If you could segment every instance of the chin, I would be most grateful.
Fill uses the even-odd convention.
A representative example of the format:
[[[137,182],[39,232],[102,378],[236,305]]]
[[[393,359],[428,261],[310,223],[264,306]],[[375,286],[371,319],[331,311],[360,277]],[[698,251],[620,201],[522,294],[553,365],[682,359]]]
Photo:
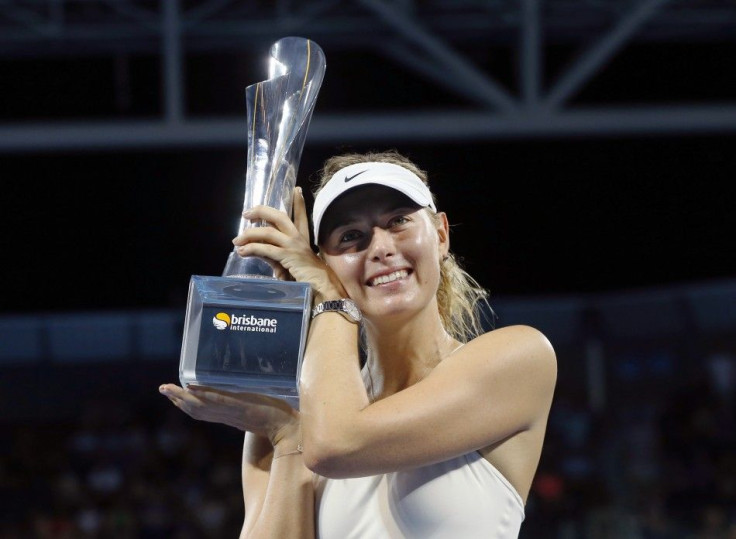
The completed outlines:
[[[427,303],[418,300],[418,298],[406,298],[392,297],[381,302],[377,302],[364,310],[363,314],[367,319],[377,321],[385,321],[386,319],[405,318],[413,316],[419,313],[427,307]]]

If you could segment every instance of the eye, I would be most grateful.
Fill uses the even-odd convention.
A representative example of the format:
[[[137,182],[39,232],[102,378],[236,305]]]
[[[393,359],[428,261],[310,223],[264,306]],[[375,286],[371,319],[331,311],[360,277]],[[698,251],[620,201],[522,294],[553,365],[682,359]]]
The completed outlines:
[[[389,221],[389,225],[392,226],[399,226],[407,223],[411,220],[405,215],[399,215],[395,217],[394,217]]]
[[[361,232],[357,230],[353,229],[354,230],[350,230],[340,233],[338,241],[342,243],[350,242],[358,240],[361,236]]]

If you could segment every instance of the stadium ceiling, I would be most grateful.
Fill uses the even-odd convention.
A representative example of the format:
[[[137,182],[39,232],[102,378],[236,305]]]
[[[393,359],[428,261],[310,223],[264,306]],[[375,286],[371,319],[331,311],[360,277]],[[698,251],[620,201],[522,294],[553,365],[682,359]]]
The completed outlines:
[[[0,151],[42,151],[128,148],[241,146],[243,142],[243,113],[193,116],[187,113],[187,57],[191,54],[264,51],[279,38],[292,34],[311,38],[326,50],[329,67],[332,54],[359,59],[366,55],[376,56],[456,99],[458,103],[424,103],[383,110],[319,111],[310,125],[310,143],[419,142],[524,137],[547,137],[736,132],[736,99],[678,104],[665,96],[658,102],[641,105],[574,104],[574,99],[625,47],[637,43],[671,44],[736,43],[736,2],[732,0],[380,0],[248,1],[24,0],[0,2],[0,60],[142,54],[157,55],[161,103],[158,117],[130,120],[123,118],[0,122]],[[486,50],[511,50],[512,75],[495,73],[492,65],[477,61]],[[574,49],[575,53],[552,77],[546,76],[551,47]]]

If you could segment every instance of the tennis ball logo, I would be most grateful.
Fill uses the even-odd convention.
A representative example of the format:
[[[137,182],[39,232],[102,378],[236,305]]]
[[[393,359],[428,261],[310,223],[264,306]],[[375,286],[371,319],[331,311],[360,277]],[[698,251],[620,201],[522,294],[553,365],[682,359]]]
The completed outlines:
[[[229,315],[225,313],[221,312],[214,316],[212,321],[215,328],[219,330],[224,330],[231,324],[231,320]]]

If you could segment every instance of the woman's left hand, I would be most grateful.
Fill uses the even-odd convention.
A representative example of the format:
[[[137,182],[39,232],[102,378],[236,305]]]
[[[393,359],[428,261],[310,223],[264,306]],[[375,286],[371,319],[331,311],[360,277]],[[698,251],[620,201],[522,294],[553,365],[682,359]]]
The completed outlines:
[[[283,400],[255,393],[239,393],[203,386],[193,385],[183,388],[175,384],[163,384],[159,388],[160,393],[167,397],[176,406],[194,419],[231,426],[243,431],[249,431],[269,439],[273,445],[277,443],[280,433],[295,428],[299,422],[299,413]]]
[[[269,260],[275,270],[277,278],[284,279],[290,277],[298,281],[310,283],[314,291],[325,296],[345,297],[345,292],[337,277],[315,253],[309,244],[309,228],[305,202],[300,187],[294,190],[294,220],[289,219],[288,215],[284,212],[268,206],[256,206],[243,213],[244,218],[251,220],[263,220],[271,226],[245,228],[233,241],[240,256],[256,256]]]

